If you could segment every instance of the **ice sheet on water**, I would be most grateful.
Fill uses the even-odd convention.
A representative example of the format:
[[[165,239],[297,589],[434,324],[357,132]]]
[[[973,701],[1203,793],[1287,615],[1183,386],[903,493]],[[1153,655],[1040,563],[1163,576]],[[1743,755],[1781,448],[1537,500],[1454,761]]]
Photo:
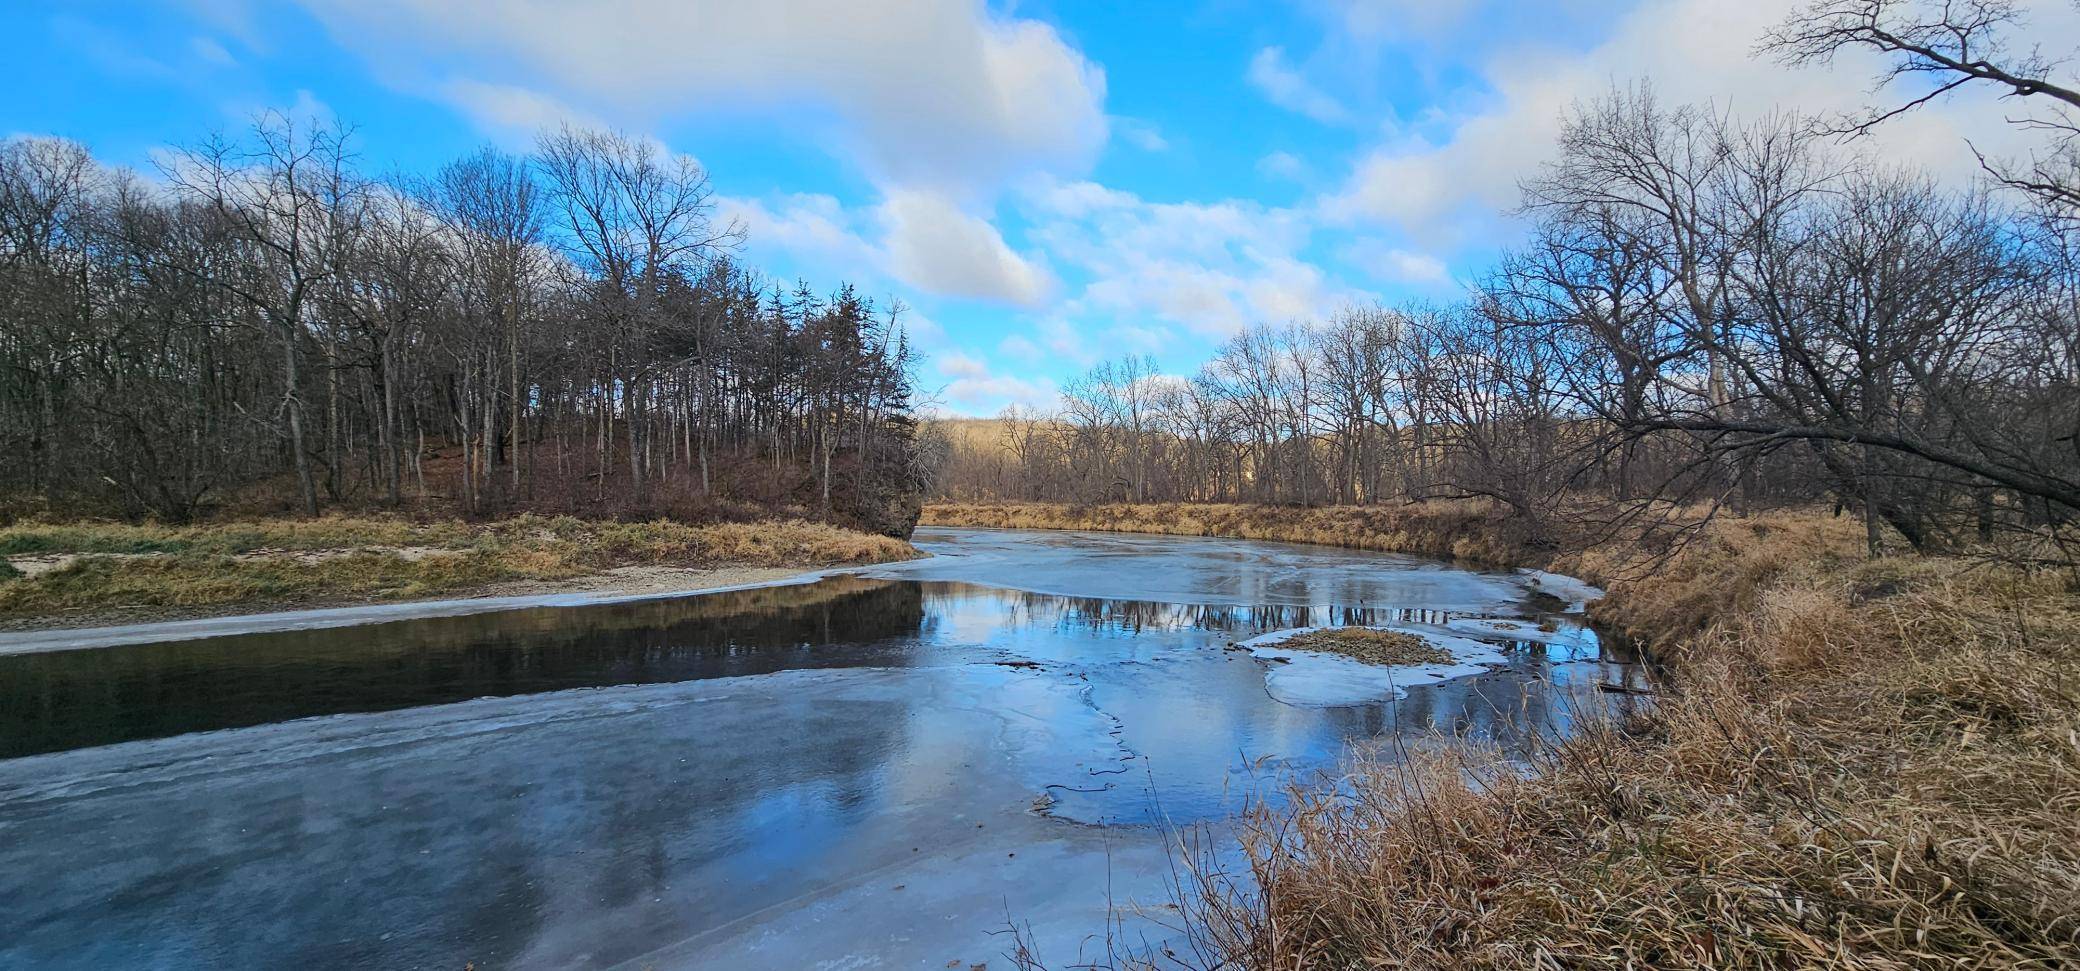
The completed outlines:
[[[1600,599],[1606,594],[1604,590],[1577,578],[1546,571],[1525,569],[1519,571],[1519,575],[1525,578],[1539,591],[1568,602],[1570,611],[1577,612],[1586,609],[1587,603]]]
[[[1503,664],[1507,659],[1491,645],[1418,627],[1372,628],[1412,634],[1453,655],[1454,664],[1385,665],[1369,663],[1330,653],[1280,648],[1282,641],[1323,627],[1304,627],[1273,632],[1239,643],[1257,656],[1273,661],[1265,675],[1266,689],[1274,699],[1287,704],[1306,707],[1347,707],[1403,697],[1409,688],[1482,673],[1486,665]]]

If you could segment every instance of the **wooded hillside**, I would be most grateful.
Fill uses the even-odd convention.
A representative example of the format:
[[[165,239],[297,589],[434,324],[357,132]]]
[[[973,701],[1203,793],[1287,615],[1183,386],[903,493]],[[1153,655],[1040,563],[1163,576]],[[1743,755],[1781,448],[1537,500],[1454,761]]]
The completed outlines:
[[[484,149],[424,177],[375,178],[358,165],[347,131],[268,116],[239,138],[213,137],[171,156],[151,175],[107,167],[76,143],[23,137],[0,142],[0,455],[0,514],[111,514],[183,522],[230,502],[316,514],[321,508],[429,505],[475,517],[522,509],[589,515],[715,517],[740,506],[786,509],[907,536],[922,483],[914,460],[910,353],[898,306],[877,306],[847,287],[774,286],[732,258],[741,229],[715,221],[707,173],[692,161],[623,135],[569,129],[545,134],[529,158]]]

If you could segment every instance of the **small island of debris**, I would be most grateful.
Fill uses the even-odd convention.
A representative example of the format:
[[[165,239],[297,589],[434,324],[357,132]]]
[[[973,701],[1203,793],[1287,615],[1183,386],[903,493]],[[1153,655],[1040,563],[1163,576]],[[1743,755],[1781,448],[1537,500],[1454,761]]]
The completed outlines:
[[[1407,632],[1356,627],[1341,627],[1313,630],[1295,634],[1278,641],[1278,647],[1338,654],[1368,663],[1390,665],[1451,664],[1458,662],[1451,652],[1432,644],[1424,638]]]

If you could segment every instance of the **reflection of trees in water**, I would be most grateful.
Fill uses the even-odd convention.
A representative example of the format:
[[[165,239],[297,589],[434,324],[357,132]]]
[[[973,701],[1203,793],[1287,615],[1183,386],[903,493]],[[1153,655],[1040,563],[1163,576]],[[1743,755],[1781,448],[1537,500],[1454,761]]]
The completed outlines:
[[[1106,633],[1137,633],[1147,630],[1200,630],[1234,634],[1240,638],[1295,627],[1423,625],[1441,627],[1452,619],[1490,616],[1486,614],[1413,607],[1360,607],[1336,605],[1257,605],[1191,604],[1054,595],[951,582],[926,583],[925,601],[936,610],[944,606],[973,604],[976,600],[993,601],[1002,606],[1009,627],[1050,627]],[[1585,656],[1579,646],[1563,646],[1554,658],[1578,659]],[[1501,645],[1513,649],[1547,650],[1545,645],[1522,642]],[[1594,655],[1593,637],[1584,641],[1591,646],[1587,656]]]
[[[342,712],[375,711],[586,686],[652,683],[765,673],[792,668],[904,663],[889,641],[919,631],[925,617],[922,595],[914,583],[837,578],[824,583],[575,608],[537,608],[356,626],[0,657],[0,757]]]

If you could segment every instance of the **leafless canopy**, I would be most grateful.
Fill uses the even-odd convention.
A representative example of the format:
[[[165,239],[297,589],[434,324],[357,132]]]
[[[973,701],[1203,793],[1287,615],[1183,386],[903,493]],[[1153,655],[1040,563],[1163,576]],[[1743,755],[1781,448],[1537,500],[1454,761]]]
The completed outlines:
[[[21,509],[188,518],[224,501],[266,502],[289,490],[291,509],[434,502],[474,515],[519,507],[589,513],[706,515],[738,502],[788,506],[898,532],[914,521],[921,479],[912,432],[909,353],[894,306],[880,309],[843,286],[833,294],[768,285],[733,259],[741,228],[715,220],[708,176],[694,161],[620,134],[567,129],[545,134],[533,158],[482,149],[421,178],[374,179],[361,173],[347,131],[267,114],[240,137],[212,136],[166,163],[162,186],[96,163],[82,147],[57,140],[0,141],[0,446],[0,516]]]

